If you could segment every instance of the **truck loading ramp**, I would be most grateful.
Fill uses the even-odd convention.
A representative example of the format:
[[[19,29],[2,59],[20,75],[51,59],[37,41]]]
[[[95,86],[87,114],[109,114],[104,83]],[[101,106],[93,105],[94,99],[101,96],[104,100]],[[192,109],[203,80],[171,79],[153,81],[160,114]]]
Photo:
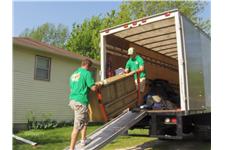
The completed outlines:
[[[78,144],[76,146],[76,150],[98,150],[105,146],[105,145],[109,143],[113,140],[118,136],[125,132],[130,128],[137,123],[146,116],[147,113],[143,111],[135,112],[127,110],[120,114],[120,115],[109,122],[102,127],[93,132],[92,134],[87,137],[87,138],[90,142],[86,145],[82,147],[80,145],[78,141]]]

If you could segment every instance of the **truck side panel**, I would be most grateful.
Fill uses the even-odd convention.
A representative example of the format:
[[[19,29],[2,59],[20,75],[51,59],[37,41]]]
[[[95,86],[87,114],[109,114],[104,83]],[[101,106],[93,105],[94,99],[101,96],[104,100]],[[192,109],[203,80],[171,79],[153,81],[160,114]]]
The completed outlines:
[[[199,29],[195,27],[194,26],[188,19],[183,16],[182,17],[183,25],[182,30],[183,28],[184,40],[184,47],[186,58],[186,62],[185,62],[187,70],[187,79],[188,83],[187,88],[189,97],[187,100],[188,110],[204,109],[206,105],[205,96],[205,92],[203,72],[203,62],[204,64],[203,59],[208,59],[209,58],[204,58],[202,54],[204,46],[202,44],[205,42],[201,41],[205,39],[201,38],[201,33]]]
[[[211,107],[211,43],[210,39],[204,34],[202,32],[200,36],[201,40],[201,45],[203,60],[202,59],[203,63],[203,68],[204,84],[205,93],[206,107],[209,111]]]

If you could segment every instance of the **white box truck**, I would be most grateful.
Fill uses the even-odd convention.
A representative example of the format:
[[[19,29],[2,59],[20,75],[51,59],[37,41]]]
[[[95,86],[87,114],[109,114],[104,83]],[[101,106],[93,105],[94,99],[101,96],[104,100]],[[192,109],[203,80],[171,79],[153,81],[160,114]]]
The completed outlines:
[[[158,79],[166,80],[177,88],[180,99],[180,105],[179,109],[173,110],[158,110],[160,111],[145,110],[149,114],[134,127],[148,128],[150,136],[161,138],[177,139],[181,139],[187,135],[194,134],[206,138],[210,138],[211,128],[211,75],[211,66],[211,40],[209,36],[176,9],[129,22],[110,28],[105,29],[100,32],[101,46],[101,79],[104,80],[107,76],[107,71],[110,64],[111,71],[121,67],[124,68],[127,60],[128,60],[127,51],[128,47],[134,47],[138,55],[139,55],[145,60],[145,68],[147,75],[147,79],[153,80]]]

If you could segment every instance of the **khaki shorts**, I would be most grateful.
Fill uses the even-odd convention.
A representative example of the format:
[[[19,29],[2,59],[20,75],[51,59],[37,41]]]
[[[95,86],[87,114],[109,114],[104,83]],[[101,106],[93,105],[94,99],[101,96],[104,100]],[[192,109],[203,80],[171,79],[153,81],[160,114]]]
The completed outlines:
[[[146,79],[145,78],[141,78],[140,81],[140,92],[142,92],[143,93],[145,89],[145,81]],[[137,80],[135,80],[136,88],[138,88],[138,85]]]
[[[85,126],[87,125],[89,120],[88,113],[88,107],[84,105],[83,105],[80,103],[73,100],[70,100],[69,105],[74,111],[74,128],[78,129],[79,130],[80,130]]]

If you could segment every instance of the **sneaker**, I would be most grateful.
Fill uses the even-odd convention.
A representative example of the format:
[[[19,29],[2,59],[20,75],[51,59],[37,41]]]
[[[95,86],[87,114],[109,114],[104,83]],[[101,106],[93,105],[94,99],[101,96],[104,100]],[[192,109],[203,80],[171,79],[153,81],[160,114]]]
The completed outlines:
[[[90,143],[91,141],[91,139],[87,139],[85,140],[81,140],[80,142],[80,146],[84,146]]]
[[[86,140],[81,140],[80,142],[80,146],[85,146],[86,144]]]

